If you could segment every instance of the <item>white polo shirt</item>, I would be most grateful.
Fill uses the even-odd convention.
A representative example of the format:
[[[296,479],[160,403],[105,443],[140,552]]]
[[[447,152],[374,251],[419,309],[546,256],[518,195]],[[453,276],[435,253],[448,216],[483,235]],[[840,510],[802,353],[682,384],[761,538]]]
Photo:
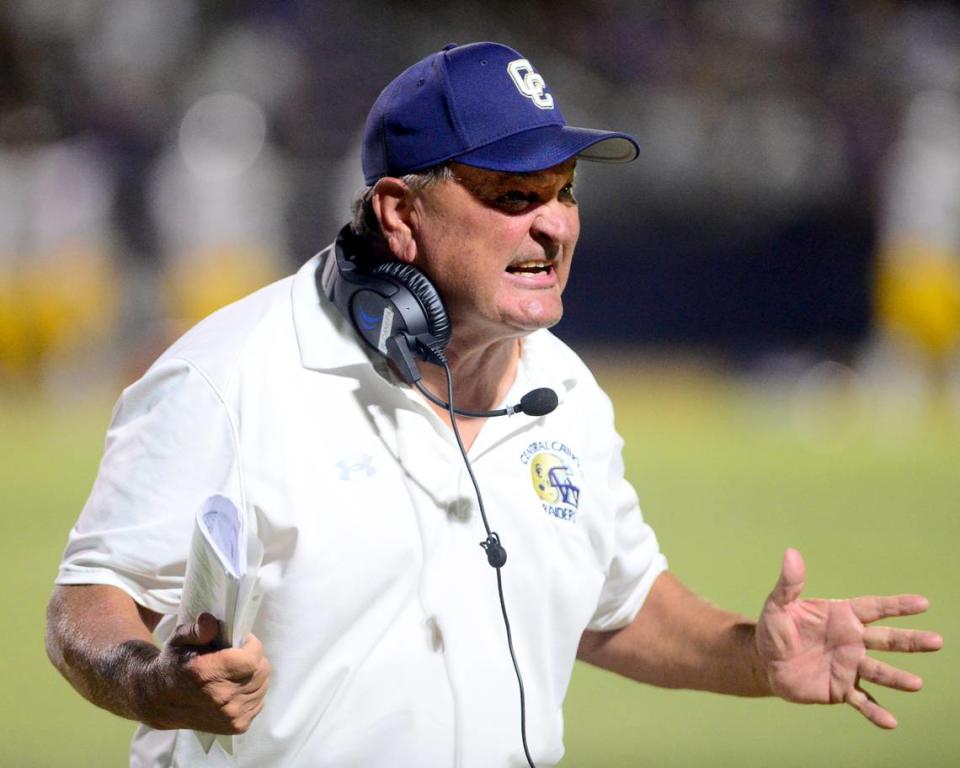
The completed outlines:
[[[524,766],[518,694],[497,595],[496,576],[479,545],[485,536],[473,491],[452,433],[414,390],[400,384],[381,361],[372,359],[334,307],[317,293],[313,274],[327,250],[293,275],[219,311],[187,333],[120,397],[108,432],[105,453],[92,493],[69,539],[57,581],[61,584],[112,584],[142,605],[165,615],[156,633],[161,643],[173,631],[195,511],[206,497],[221,492],[258,515],[266,553],[260,573],[265,596],[253,628],[274,668],[264,708],[229,759],[217,746],[205,757],[192,732],[139,729],[132,745],[131,766],[148,766],[459,767]],[[555,412],[540,418],[522,415],[487,420],[469,451],[492,529],[498,532],[509,557],[502,574],[516,653],[526,687],[528,743],[537,766],[553,766],[562,756],[562,706],[583,629],[608,630],[630,623],[666,562],[626,480],[610,403],[578,356],[546,330],[526,337],[510,404],[533,387],[552,387],[561,400]]]

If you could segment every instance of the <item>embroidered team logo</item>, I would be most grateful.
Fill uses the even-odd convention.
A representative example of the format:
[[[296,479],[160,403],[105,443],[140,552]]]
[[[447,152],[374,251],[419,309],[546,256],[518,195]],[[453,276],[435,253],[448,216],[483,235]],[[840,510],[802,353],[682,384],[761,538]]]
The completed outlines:
[[[575,522],[580,499],[581,476],[578,457],[568,446],[560,441],[537,441],[530,444],[521,455],[521,463],[528,466],[532,485],[544,511],[548,514],[559,519]]]
[[[527,59],[518,59],[508,63],[507,70],[521,94],[532,101],[539,109],[548,110],[553,108],[554,102],[552,95],[545,92],[546,85],[542,76],[534,70]]]

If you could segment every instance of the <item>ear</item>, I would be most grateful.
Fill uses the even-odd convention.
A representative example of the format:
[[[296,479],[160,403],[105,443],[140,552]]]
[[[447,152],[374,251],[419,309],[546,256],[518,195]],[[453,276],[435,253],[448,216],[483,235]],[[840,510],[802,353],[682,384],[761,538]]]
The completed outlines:
[[[384,238],[393,257],[402,263],[413,263],[417,253],[417,245],[413,235],[412,218],[415,214],[412,203],[413,197],[411,190],[400,178],[385,177],[378,180],[375,185],[371,202],[375,213],[379,221]]]

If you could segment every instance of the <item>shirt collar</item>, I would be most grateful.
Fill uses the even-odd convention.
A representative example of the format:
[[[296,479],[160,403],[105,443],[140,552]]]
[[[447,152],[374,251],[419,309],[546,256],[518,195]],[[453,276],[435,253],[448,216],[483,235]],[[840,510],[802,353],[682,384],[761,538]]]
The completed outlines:
[[[543,387],[553,389],[558,397],[560,407],[577,384],[579,366],[572,364],[573,353],[548,330],[544,329],[533,332],[522,340],[521,355],[516,381],[510,395],[516,393],[518,398],[530,390]]]
[[[399,381],[383,358],[367,350],[347,321],[328,298],[318,291],[316,276],[318,270],[323,270],[329,259],[335,259],[332,244],[304,264],[294,276],[292,288],[293,319],[302,365],[311,370],[330,371],[357,366],[372,366],[381,376],[395,383]],[[517,375],[505,404],[513,404],[530,389],[548,387],[556,391],[561,406],[576,384],[578,367],[572,363],[573,354],[546,329],[534,332],[523,339]],[[519,414],[509,420],[523,420],[535,418]]]
[[[327,259],[334,258],[332,245],[316,255],[303,265],[294,276],[291,293],[294,327],[303,367],[314,370],[330,371],[360,365],[372,366],[373,362],[349,325],[329,299],[319,293],[316,280],[316,271],[323,268]]]

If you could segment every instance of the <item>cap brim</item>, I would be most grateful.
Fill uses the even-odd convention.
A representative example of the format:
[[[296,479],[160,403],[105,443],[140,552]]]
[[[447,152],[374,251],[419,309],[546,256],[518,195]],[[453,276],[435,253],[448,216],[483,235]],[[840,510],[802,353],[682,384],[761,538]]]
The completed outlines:
[[[586,160],[610,163],[623,163],[633,161],[640,154],[637,142],[629,134],[568,126],[544,126],[514,134],[481,147],[449,159],[463,164],[485,169],[507,172],[530,172],[552,167],[575,156]]]

